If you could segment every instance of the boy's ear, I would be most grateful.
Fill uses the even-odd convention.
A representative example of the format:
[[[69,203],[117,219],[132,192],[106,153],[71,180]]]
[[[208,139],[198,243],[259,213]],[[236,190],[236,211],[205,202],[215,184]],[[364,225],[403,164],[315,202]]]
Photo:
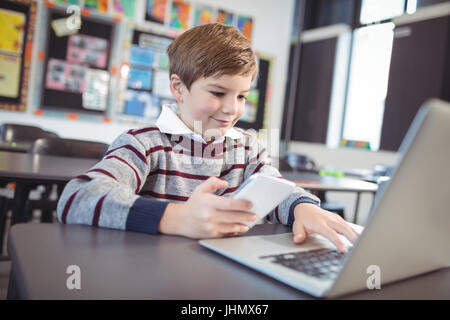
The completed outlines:
[[[172,74],[170,77],[170,89],[175,99],[178,103],[183,102],[183,94],[182,96],[184,85],[183,83],[177,74]]]

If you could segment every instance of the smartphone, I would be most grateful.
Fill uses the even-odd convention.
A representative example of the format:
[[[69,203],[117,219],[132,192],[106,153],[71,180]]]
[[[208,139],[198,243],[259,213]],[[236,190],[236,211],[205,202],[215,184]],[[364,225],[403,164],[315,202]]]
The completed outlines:
[[[236,199],[249,200],[254,206],[248,211],[255,213],[258,217],[257,221],[251,222],[242,222],[251,228],[260,220],[268,214],[278,205],[287,198],[295,190],[295,183],[289,181],[282,178],[278,178],[259,174],[255,174],[251,176],[233,193],[232,198]]]

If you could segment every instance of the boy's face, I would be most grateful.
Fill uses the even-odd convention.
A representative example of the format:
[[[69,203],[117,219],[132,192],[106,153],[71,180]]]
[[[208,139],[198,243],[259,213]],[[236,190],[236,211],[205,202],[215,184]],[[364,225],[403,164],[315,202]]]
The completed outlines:
[[[199,134],[201,134],[206,141],[210,140],[213,135],[216,138],[225,134],[227,130],[234,126],[243,113],[245,105],[246,97],[249,92],[252,79],[251,75],[246,76],[238,75],[225,75],[213,77],[200,78],[192,83],[189,91],[179,79],[177,75],[171,75],[171,89],[173,94],[179,105],[179,114],[182,120],[190,129]]]

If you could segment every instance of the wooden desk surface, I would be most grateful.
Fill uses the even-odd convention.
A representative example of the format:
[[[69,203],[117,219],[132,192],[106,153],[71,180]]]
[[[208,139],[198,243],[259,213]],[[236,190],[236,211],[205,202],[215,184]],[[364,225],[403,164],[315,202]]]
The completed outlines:
[[[12,263],[11,286],[17,298],[36,299],[227,299],[233,300],[248,299],[312,299],[313,297],[295,289],[200,246],[197,241],[180,236],[153,235],[76,225],[64,225],[56,224],[18,224],[13,226],[9,236],[8,249]],[[343,297],[345,299],[450,299],[450,268],[402,281],[384,285],[381,290],[365,291]],[[66,272],[68,265],[80,266],[81,290],[67,290],[66,282],[69,276]],[[268,234],[290,232],[290,228],[280,225],[265,224],[254,226],[247,235]]]
[[[32,144],[26,143],[20,143],[10,142],[0,141],[0,151],[16,152],[25,153],[30,149],[31,145]]]
[[[52,156],[36,155],[25,153],[21,153],[0,151],[0,179],[12,181],[21,181],[60,182],[67,182],[72,178],[84,172],[93,166],[98,160],[79,158],[73,158]]]
[[[343,177],[339,178],[328,176],[321,176],[318,174],[306,172],[287,172],[283,171],[281,173],[284,178],[295,182],[299,186],[307,190],[330,191],[360,192],[368,192],[375,193],[378,188],[377,184],[364,181],[354,178]]]

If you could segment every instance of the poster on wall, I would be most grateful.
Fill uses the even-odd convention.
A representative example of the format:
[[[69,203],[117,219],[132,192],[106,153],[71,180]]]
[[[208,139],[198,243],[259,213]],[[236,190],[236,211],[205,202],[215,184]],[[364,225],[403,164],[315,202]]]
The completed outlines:
[[[240,30],[249,41],[250,43],[252,40],[252,35],[253,23],[253,19],[250,17],[240,15],[238,16],[237,25],[238,29]]]
[[[0,2],[0,105],[0,109],[16,111],[25,111],[27,101],[31,56],[32,38],[35,26],[36,10],[36,2],[31,0],[4,0]]]
[[[148,119],[155,119],[159,116],[161,109],[160,103],[160,99],[156,96],[150,93],[141,91],[127,90],[125,94],[126,103],[125,104],[124,114],[129,115],[147,118]]]
[[[269,102],[271,98],[271,92],[270,71],[273,58],[268,55],[264,55],[260,53],[256,53],[257,57],[259,73],[252,82],[250,92],[248,93],[243,116],[239,120],[236,124],[236,127],[244,129],[253,129],[258,130],[263,128],[267,128],[267,123],[269,118],[270,110]]]
[[[22,53],[24,38],[26,18],[24,13],[4,9],[0,9],[0,34],[2,35],[0,38],[0,96],[11,98],[17,98],[19,95],[20,73],[21,60],[20,56]],[[2,52],[6,54],[1,54]]]
[[[75,20],[75,24],[73,25],[72,26],[72,21],[70,16],[66,18],[64,18],[52,20],[50,24],[57,37],[64,37],[69,35],[78,33],[79,28],[81,28],[81,19]]]
[[[135,18],[135,14],[136,0],[113,0],[111,7],[114,15],[115,14],[116,14],[120,16],[123,16],[131,20]]]
[[[16,56],[0,54],[0,96],[11,98],[18,98],[19,94],[20,74],[21,58]]]
[[[149,50],[152,54],[152,62],[151,66],[156,69],[162,69],[169,70],[169,59],[166,50],[169,45],[173,40],[168,38],[163,37],[155,36],[148,34],[142,33],[139,37],[139,47],[143,50]]]
[[[233,13],[226,10],[220,9],[218,11],[217,18],[217,22],[220,23],[227,25],[233,25],[234,19],[234,15]]]
[[[132,45],[130,51],[130,63],[131,65],[135,65],[147,67],[151,67],[153,63],[154,59],[154,53],[151,49],[143,47],[136,45]]]
[[[147,0],[146,7],[146,9],[145,20],[156,23],[163,24],[164,24],[166,12],[167,2],[167,0]]]
[[[0,51],[4,51],[6,53],[16,55],[20,55],[22,52],[22,48],[23,46],[25,29],[26,19],[25,14],[9,10],[0,9]]]
[[[68,40],[67,55],[66,59],[69,62],[80,64],[86,64],[98,68],[105,68],[107,63],[108,44],[108,40],[101,38],[85,35],[79,34],[71,35]]]
[[[107,100],[109,80],[109,74],[107,71],[94,69],[87,69],[86,72],[85,83],[85,87],[82,93],[82,102],[83,108],[90,110],[104,111],[107,107]]]
[[[213,8],[208,6],[197,4],[196,9],[195,7],[194,22],[194,26],[197,26],[207,24],[214,22],[213,19]]]
[[[170,15],[169,27],[180,30],[187,30],[189,27],[189,18],[190,14],[191,6],[188,2],[181,0],[173,0],[171,8]]]
[[[130,49],[126,75],[122,78],[123,102],[120,115],[127,121],[151,121],[157,118],[161,111],[161,106],[165,103],[174,103],[170,89],[169,72],[168,74],[169,63],[166,49],[173,40],[173,38],[165,35],[134,29],[130,35],[132,42]]]
[[[259,95],[259,90],[255,88],[252,88],[247,96],[247,99],[245,104],[244,113],[240,119],[238,120],[252,123],[256,121],[257,111],[258,113]]]
[[[87,68],[85,66],[74,64],[68,63],[63,60],[54,59],[50,59],[48,63],[46,84],[46,88],[55,90],[64,91],[69,91],[78,93],[82,93],[85,89],[85,80]]]
[[[80,5],[82,0],[56,0],[55,2],[59,4],[68,5]]]
[[[156,36],[155,36],[148,34],[143,33],[139,35],[139,40],[138,42],[139,46],[151,49],[157,51],[163,51],[165,52],[167,48],[172,41],[172,39]]]
[[[107,0],[84,0],[84,6],[86,9],[93,10],[103,13],[106,13],[108,10],[109,1]]]
[[[46,42],[41,47],[46,48],[45,57],[42,62],[41,84],[36,103],[43,111],[54,111],[104,116],[109,104],[111,75],[110,70],[111,49],[114,43],[115,23],[109,20],[94,18],[84,14],[81,18],[81,27],[76,34],[59,36],[51,26],[52,21],[65,19],[65,12],[57,8],[48,7],[46,16],[48,20],[43,22],[47,28]]]
[[[170,88],[170,83],[169,74],[167,71],[161,70],[155,70],[153,76],[154,77],[153,82],[153,93],[159,96],[161,96],[167,98],[172,98],[172,94]]]
[[[152,86],[152,70],[150,69],[142,69],[140,68],[130,67],[128,79],[128,88],[138,89],[151,90]]]

